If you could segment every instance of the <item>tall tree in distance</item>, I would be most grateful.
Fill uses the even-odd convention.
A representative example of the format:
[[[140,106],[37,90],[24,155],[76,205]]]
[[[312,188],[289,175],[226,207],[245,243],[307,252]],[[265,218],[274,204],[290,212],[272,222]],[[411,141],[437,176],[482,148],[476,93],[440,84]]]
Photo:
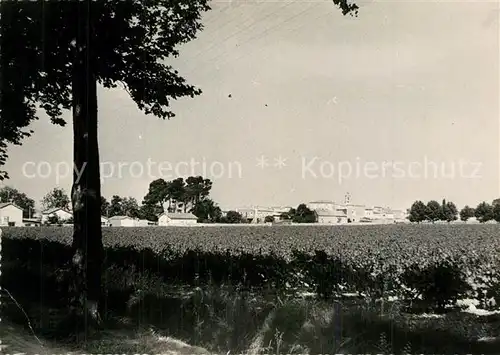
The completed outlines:
[[[427,217],[427,208],[425,204],[422,201],[418,200],[413,203],[409,211],[409,213],[408,218],[410,222],[414,222],[419,223],[425,221]]]
[[[140,208],[136,199],[132,197],[122,197],[115,195],[113,195],[110,203],[109,204],[108,213],[109,217],[118,216],[125,216],[133,218],[140,218]]]
[[[209,196],[212,187],[212,183],[210,179],[205,179],[201,176],[191,176],[186,179],[185,184],[186,182],[185,191],[185,195],[183,199],[184,205],[184,212],[188,212],[194,210],[195,206]]]
[[[23,218],[30,218],[33,216],[35,201],[27,196],[26,194],[21,192],[14,188],[9,186],[5,186],[0,189],[0,202],[4,203],[11,202],[19,207],[23,209]]]
[[[222,217],[221,220],[222,223],[235,224],[239,224],[244,222],[244,218],[239,212],[232,210],[231,210],[227,212],[226,216]]]
[[[212,185],[211,181],[200,176],[190,176],[185,179],[181,177],[171,181],[166,181],[163,179],[157,179],[151,182],[149,186],[148,192],[144,197],[141,208],[141,214],[149,216],[148,220],[156,220],[158,215],[165,212],[165,206],[168,202],[166,212],[173,212],[180,209],[184,212],[195,212],[200,214],[199,218],[204,219],[209,218],[205,216],[216,214],[216,207],[212,204],[208,198]],[[207,199],[209,200],[206,204],[198,206]]]
[[[203,223],[215,223],[220,221],[222,217],[222,212],[220,208],[213,200],[206,198],[196,204],[193,208],[192,214],[198,217],[198,222]]]
[[[441,206],[437,201],[433,200],[432,200],[427,203],[426,220],[427,220],[433,223],[441,219],[442,209],[441,211]]]
[[[295,223],[315,223],[317,220],[315,212],[307,207],[307,205],[302,203],[298,205],[296,209],[292,208],[288,211],[287,215],[282,215],[283,219],[290,220]]]
[[[161,208],[155,205],[148,204],[143,202],[139,209],[139,215],[141,219],[145,219],[153,222],[157,222],[158,221],[158,217],[163,213],[163,208]]]
[[[169,207],[169,211],[167,212],[172,212],[176,211],[181,207],[184,211],[185,206],[186,196],[186,187],[184,179],[181,177],[173,180],[168,183],[168,187]]]
[[[43,198],[41,202],[42,208],[45,210],[56,208],[61,208],[66,210],[70,210],[71,205],[71,201],[65,190],[61,188],[54,188],[46,194]]]
[[[475,210],[467,205],[463,207],[459,214],[460,216],[460,220],[464,222],[467,222],[467,220],[473,217],[475,217]]]
[[[440,219],[449,223],[458,219],[457,218],[458,211],[454,203],[448,201],[447,203],[445,199],[443,199],[441,209],[441,217]]]
[[[113,195],[111,199],[109,207],[108,212],[109,217],[118,216],[123,216],[122,199],[121,197],[117,195]]]
[[[122,212],[124,216],[127,216],[133,218],[139,218],[140,214],[139,210],[140,208],[138,203],[136,199],[132,197],[126,197],[122,199],[121,204]]]
[[[170,201],[170,193],[169,188],[170,184],[163,179],[156,179],[149,184],[148,193],[144,197],[142,204],[143,208],[143,214],[151,216],[155,213],[157,215],[164,212],[164,206],[166,202]],[[146,219],[153,220],[148,218]]]
[[[486,202],[481,202],[475,209],[475,216],[479,222],[484,223],[489,221],[493,219],[493,207],[489,204]]]
[[[492,203],[492,216],[495,221],[500,223],[500,199],[494,199]]]
[[[450,201],[446,203],[446,214],[445,212],[446,221],[449,222],[456,221],[458,218],[458,210],[456,206],[453,202]]]

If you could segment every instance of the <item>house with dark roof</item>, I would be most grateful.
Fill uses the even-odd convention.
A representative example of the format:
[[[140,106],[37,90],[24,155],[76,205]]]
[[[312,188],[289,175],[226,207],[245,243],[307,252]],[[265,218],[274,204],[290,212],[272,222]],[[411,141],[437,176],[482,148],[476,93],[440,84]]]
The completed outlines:
[[[158,226],[181,226],[196,225],[197,223],[198,217],[191,213],[163,213],[159,215],[158,222]]]
[[[23,226],[23,209],[13,203],[10,202],[6,203],[0,203],[0,226]]]

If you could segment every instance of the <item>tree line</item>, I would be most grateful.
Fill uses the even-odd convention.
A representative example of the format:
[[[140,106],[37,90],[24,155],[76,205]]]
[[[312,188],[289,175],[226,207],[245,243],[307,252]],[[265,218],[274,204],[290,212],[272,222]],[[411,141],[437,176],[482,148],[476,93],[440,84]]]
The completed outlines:
[[[472,218],[476,218],[481,223],[485,223],[493,220],[500,223],[500,199],[494,199],[491,204],[485,201],[481,202],[474,208],[467,205],[465,206],[459,211],[454,203],[443,200],[441,204],[433,199],[426,204],[419,200],[415,201],[409,210],[408,209],[409,214],[408,218],[410,222],[414,222],[418,223],[423,222],[431,222],[433,223],[439,221],[452,222],[459,219],[464,222]]]
[[[234,210],[230,210],[224,215],[217,203],[209,196],[213,185],[211,181],[200,176],[191,176],[185,179],[179,178],[169,181],[158,179],[151,182],[147,193],[140,204],[135,197],[114,195],[109,200],[101,195],[100,211],[102,216],[109,218],[115,216],[125,216],[157,222],[159,215],[165,212],[171,213],[176,212],[191,213],[195,215],[200,223],[226,223],[233,224],[250,222],[251,220]],[[22,192],[10,186],[6,186],[0,189],[0,202],[11,202],[23,209],[23,218],[34,218],[35,206],[35,201]],[[71,199],[65,189],[57,187],[46,193],[40,202],[43,211],[58,208],[71,211]],[[279,219],[296,223],[316,223],[316,214],[304,204],[299,204],[297,208],[292,208],[288,211],[280,214]],[[47,218],[48,224],[70,224],[74,222],[72,217],[62,221],[55,216]],[[264,222],[272,222],[276,219],[273,215],[264,216]]]
[[[153,221],[157,221],[159,215],[165,212],[190,212],[197,216],[200,222],[224,222],[221,209],[209,196],[213,182],[200,176],[191,176],[185,179],[181,177],[171,181],[160,179],[155,180],[150,183],[148,191],[140,205],[135,197],[114,195],[109,200],[101,194],[100,201],[100,214],[105,217],[122,216]],[[0,189],[0,202],[11,202],[23,209],[23,218],[34,217],[35,201],[22,192],[10,186],[6,186]],[[72,206],[71,199],[65,189],[57,187],[49,191],[40,202],[43,211],[58,208],[70,211]],[[70,221],[56,221],[60,222],[72,222]]]

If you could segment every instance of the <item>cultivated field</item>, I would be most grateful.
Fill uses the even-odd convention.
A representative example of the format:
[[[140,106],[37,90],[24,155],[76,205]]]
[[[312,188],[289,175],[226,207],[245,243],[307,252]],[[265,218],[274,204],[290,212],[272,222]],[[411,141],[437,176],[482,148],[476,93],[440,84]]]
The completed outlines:
[[[108,297],[109,313],[133,318],[140,324],[151,324],[190,343],[221,351],[245,351],[257,345],[264,352],[291,351],[298,344],[306,345],[312,351],[300,350],[300,353],[337,353],[346,343],[351,352],[370,352],[374,344],[391,342],[392,350],[377,351],[384,354],[402,350],[409,343],[416,352],[456,352],[462,349],[477,353],[498,353],[499,341],[484,343],[485,339],[494,339],[499,323],[495,316],[500,300],[500,225],[422,225],[332,226],[291,226],[179,227],[103,228],[103,238],[106,254],[106,266],[103,281]],[[71,254],[72,229],[63,227],[2,228],[2,287],[9,290],[23,306],[31,304],[28,316],[37,320],[36,331],[45,331],[53,326],[46,324],[48,317],[39,309],[42,301],[46,309],[64,314],[65,306],[58,306],[58,300],[67,298],[66,285],[71,276],[67,269]],[[13,303],[10,311],[23,323],[25,318]],[[285,340],[275,339],[277,333],[285,333]],[[473,315],[464,313],[455,306],[466,308]],[[336,315],[342,313],[342,328]],[[379,339],[382,333],[388,336],[388,341]],[[321,297],[304,298],[307,294]],[[20,287],[19,279],[27,281]],[[320,335],[328,327],[328,334]],[[424,317],[433,312],[432,318]]]
[[[126,249],[147,252],[166,262],[173,260],[180,262],[198,258],[205,263],[198,268],[198,273],[212,272],[210,264],[219,256],[234,264],[236,259],[245,256],[245,272],[249,274],[261,271],[265,275],[270,268],[269,259],[292,266],[281,270],[280,273],[294,271],[294,275],[282,275],[290,284],[309,287],[313,282],[307,278],[316,277],[316,283],[322,277],[337,278],[331,281],[335,289],[342,287],[355,292],[367,292],[368,283],[376,283],[387,294],[417,287],[422,288],[418,283],[431,282],[432,277],[439,277],[450,282],[457,278],[466,282],[467,286],[454,284],[449,286],[461,288],[453,291],[485,302],[486,292],[489,298],[495,297],[500,269],[500,225],[442,225],[321,226],[206,227],[193,228],[175,227],[116,227],[103,229],[103,242],[107,250]],[[24,239],[50,241],[70,246],[72,229],[59,227],[4,228],[4,237],[15,240]],[[262,266],[264,258],[266,266]],[[250,267],[255,262],[255,268]]]
[[[395,265],[399,266],[415,264],[424,265],[447,258],[457,258],[469,262],[485,260],[495,263],[500,258],[500,225],[493,224],[483,225],[413,225],[402,224],[398,225],[351,226],[275,226],[200,227],[196,228],[174,227],[111,227],[103,229],[103,242],[105,247],[117,247],[138,246],[158,252],[166,250],[185,252],[189,250],[197,250],[201,252],[222,252],[260,254],[272,254],[289,259],[294,251],[310,253],[320,250],[332,256],[337,256],[345,261],[355,261],[361,264],[369,262],[380,262],[386,265]],[[72,229],[61,227],[12,227],[3,229],[5,238],[22,239],[43,239],[67,244],[71,243]]]

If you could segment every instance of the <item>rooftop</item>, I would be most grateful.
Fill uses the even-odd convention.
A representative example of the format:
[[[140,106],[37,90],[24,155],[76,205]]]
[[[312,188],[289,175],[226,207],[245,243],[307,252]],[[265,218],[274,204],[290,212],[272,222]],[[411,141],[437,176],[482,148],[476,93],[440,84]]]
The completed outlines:
[[[199,219],[194,214],[190,213],[168,213],[167,216],[171,219]]]
[[[0,209],[1,209],[10,205],[11,205],[17,208],[22,210],[23,209],[11,202],[8,202],[6,203],[0,203]]]
[[[55,212],[61,210],[63,211],[71,214],[72,212],[66,209],[59,207],[55,208],[48,209],[42,212],[42,214],[50,214]]]
[[[134,219],[128,216],[113,216],[108,219],[110,220],[117,220],[130,219]]]

